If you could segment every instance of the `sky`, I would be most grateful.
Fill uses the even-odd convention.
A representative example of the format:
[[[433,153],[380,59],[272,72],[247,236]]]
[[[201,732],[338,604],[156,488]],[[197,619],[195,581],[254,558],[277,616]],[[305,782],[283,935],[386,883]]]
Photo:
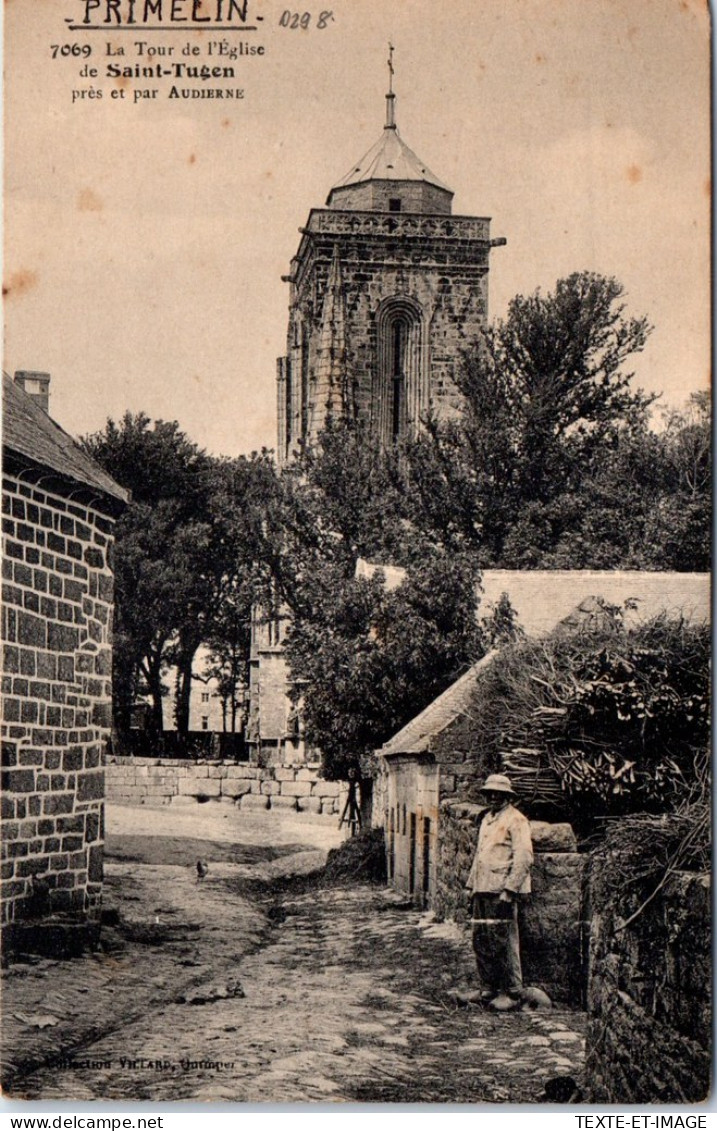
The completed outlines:
[[[5,7],[5,127],[4,368],[51,372],[51,415],[74,436],[97,430],[127,410],[178,421],[190,437],[213,454],[233,455],[275,444],[275,364],[285,345],[289,285],[283,282],[311,207],[323,207],[328,192],[377,139],[383,128],[389,39],[393,44],[397,120],[401,136],[454,192],[454,213],[492,217],[491,235],[508,241],[491,253],[490,317],[503,317],[513,295],[552,290],[557,279],[582,269],[616,277],[625,287],[627,313],[648,316],[655,330],[635,363],[636,383],[674,407],[710,382],[709,16],[701,0],[387,0],[335,0],[327,26],[319,31],[317,5],[308,31],[280,26],[285,1],[249,0],[250,11],[263,17],[250,43],[264,45],[266,54],[236,60],[236,85],[246,92],[242,101],[168,100],[164,81],[159,98],[134,102],[110,97],[105,40],[126,45],[127,65],[141,62],[132,43],[207,45],[209,32],[111,35],[67,32],[66,20],[82,7],[81,0],[7,0]],[[84,59],[52,57],[51,46],[90,43],[100,79],[79,76]],[[103,87],[103,98],[72,101],[72,89]],[[127,90],[156,84],[131,80]]]

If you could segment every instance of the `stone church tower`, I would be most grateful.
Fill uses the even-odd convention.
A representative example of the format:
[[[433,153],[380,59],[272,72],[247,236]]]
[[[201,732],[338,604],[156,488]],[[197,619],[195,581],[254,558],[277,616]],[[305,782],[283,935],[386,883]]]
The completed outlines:
[[[379,140],[330,192],[325,207],[311,210],[289,273],[290,305],[286,355],[278,359],[278,461],[283,465],[302,441],[311,445],[329,417],[345,415],[366,422],[384,445],[416,430],[429,410],[442,417],[454,411],[459,400],[454,377],[464,348],[470,345],[486,322],[489,248],[506,241],[489,239],[489,218],[452,215],[453,194],[402,140],[395,121],[395,96],[391,86],[386,97],[386,122]]]

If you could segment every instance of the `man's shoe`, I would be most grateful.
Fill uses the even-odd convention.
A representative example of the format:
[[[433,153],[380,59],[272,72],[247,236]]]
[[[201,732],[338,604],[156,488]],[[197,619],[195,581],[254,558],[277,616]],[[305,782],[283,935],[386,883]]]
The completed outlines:
[[[507,1012],[515,1010],[519,1006],[519,1001],[505,993],[500,993],[489,1002],[489,1010],[497,1012]]]

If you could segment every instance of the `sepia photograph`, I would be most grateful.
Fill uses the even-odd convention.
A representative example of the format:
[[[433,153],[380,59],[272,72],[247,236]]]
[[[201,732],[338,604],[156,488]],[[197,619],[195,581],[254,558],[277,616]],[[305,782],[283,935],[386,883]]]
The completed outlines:
[[[711,28],[706,0],[334,0],[333,7],[289,8],[274,0],[8,0],[4,10],[1,1079],[6,1111],[46,1104],[152,1104],[152,1111],[290,1104],[333,1113],[372,1105],[554,1110],[611,1105],[708,1111],[713,1063],[710,702],[711,436]]]

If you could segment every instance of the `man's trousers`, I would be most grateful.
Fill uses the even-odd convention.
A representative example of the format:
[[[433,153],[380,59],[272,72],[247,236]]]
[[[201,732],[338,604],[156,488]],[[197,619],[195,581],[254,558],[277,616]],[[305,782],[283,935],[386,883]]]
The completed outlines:
[[[521,994],[523,987],[517,915],[518,911],[517,903],[500,900],[498,894],[474,894],[472,901],[472,940],[479,976],[484,989],[497,994],[503,992],[517,997]]]

